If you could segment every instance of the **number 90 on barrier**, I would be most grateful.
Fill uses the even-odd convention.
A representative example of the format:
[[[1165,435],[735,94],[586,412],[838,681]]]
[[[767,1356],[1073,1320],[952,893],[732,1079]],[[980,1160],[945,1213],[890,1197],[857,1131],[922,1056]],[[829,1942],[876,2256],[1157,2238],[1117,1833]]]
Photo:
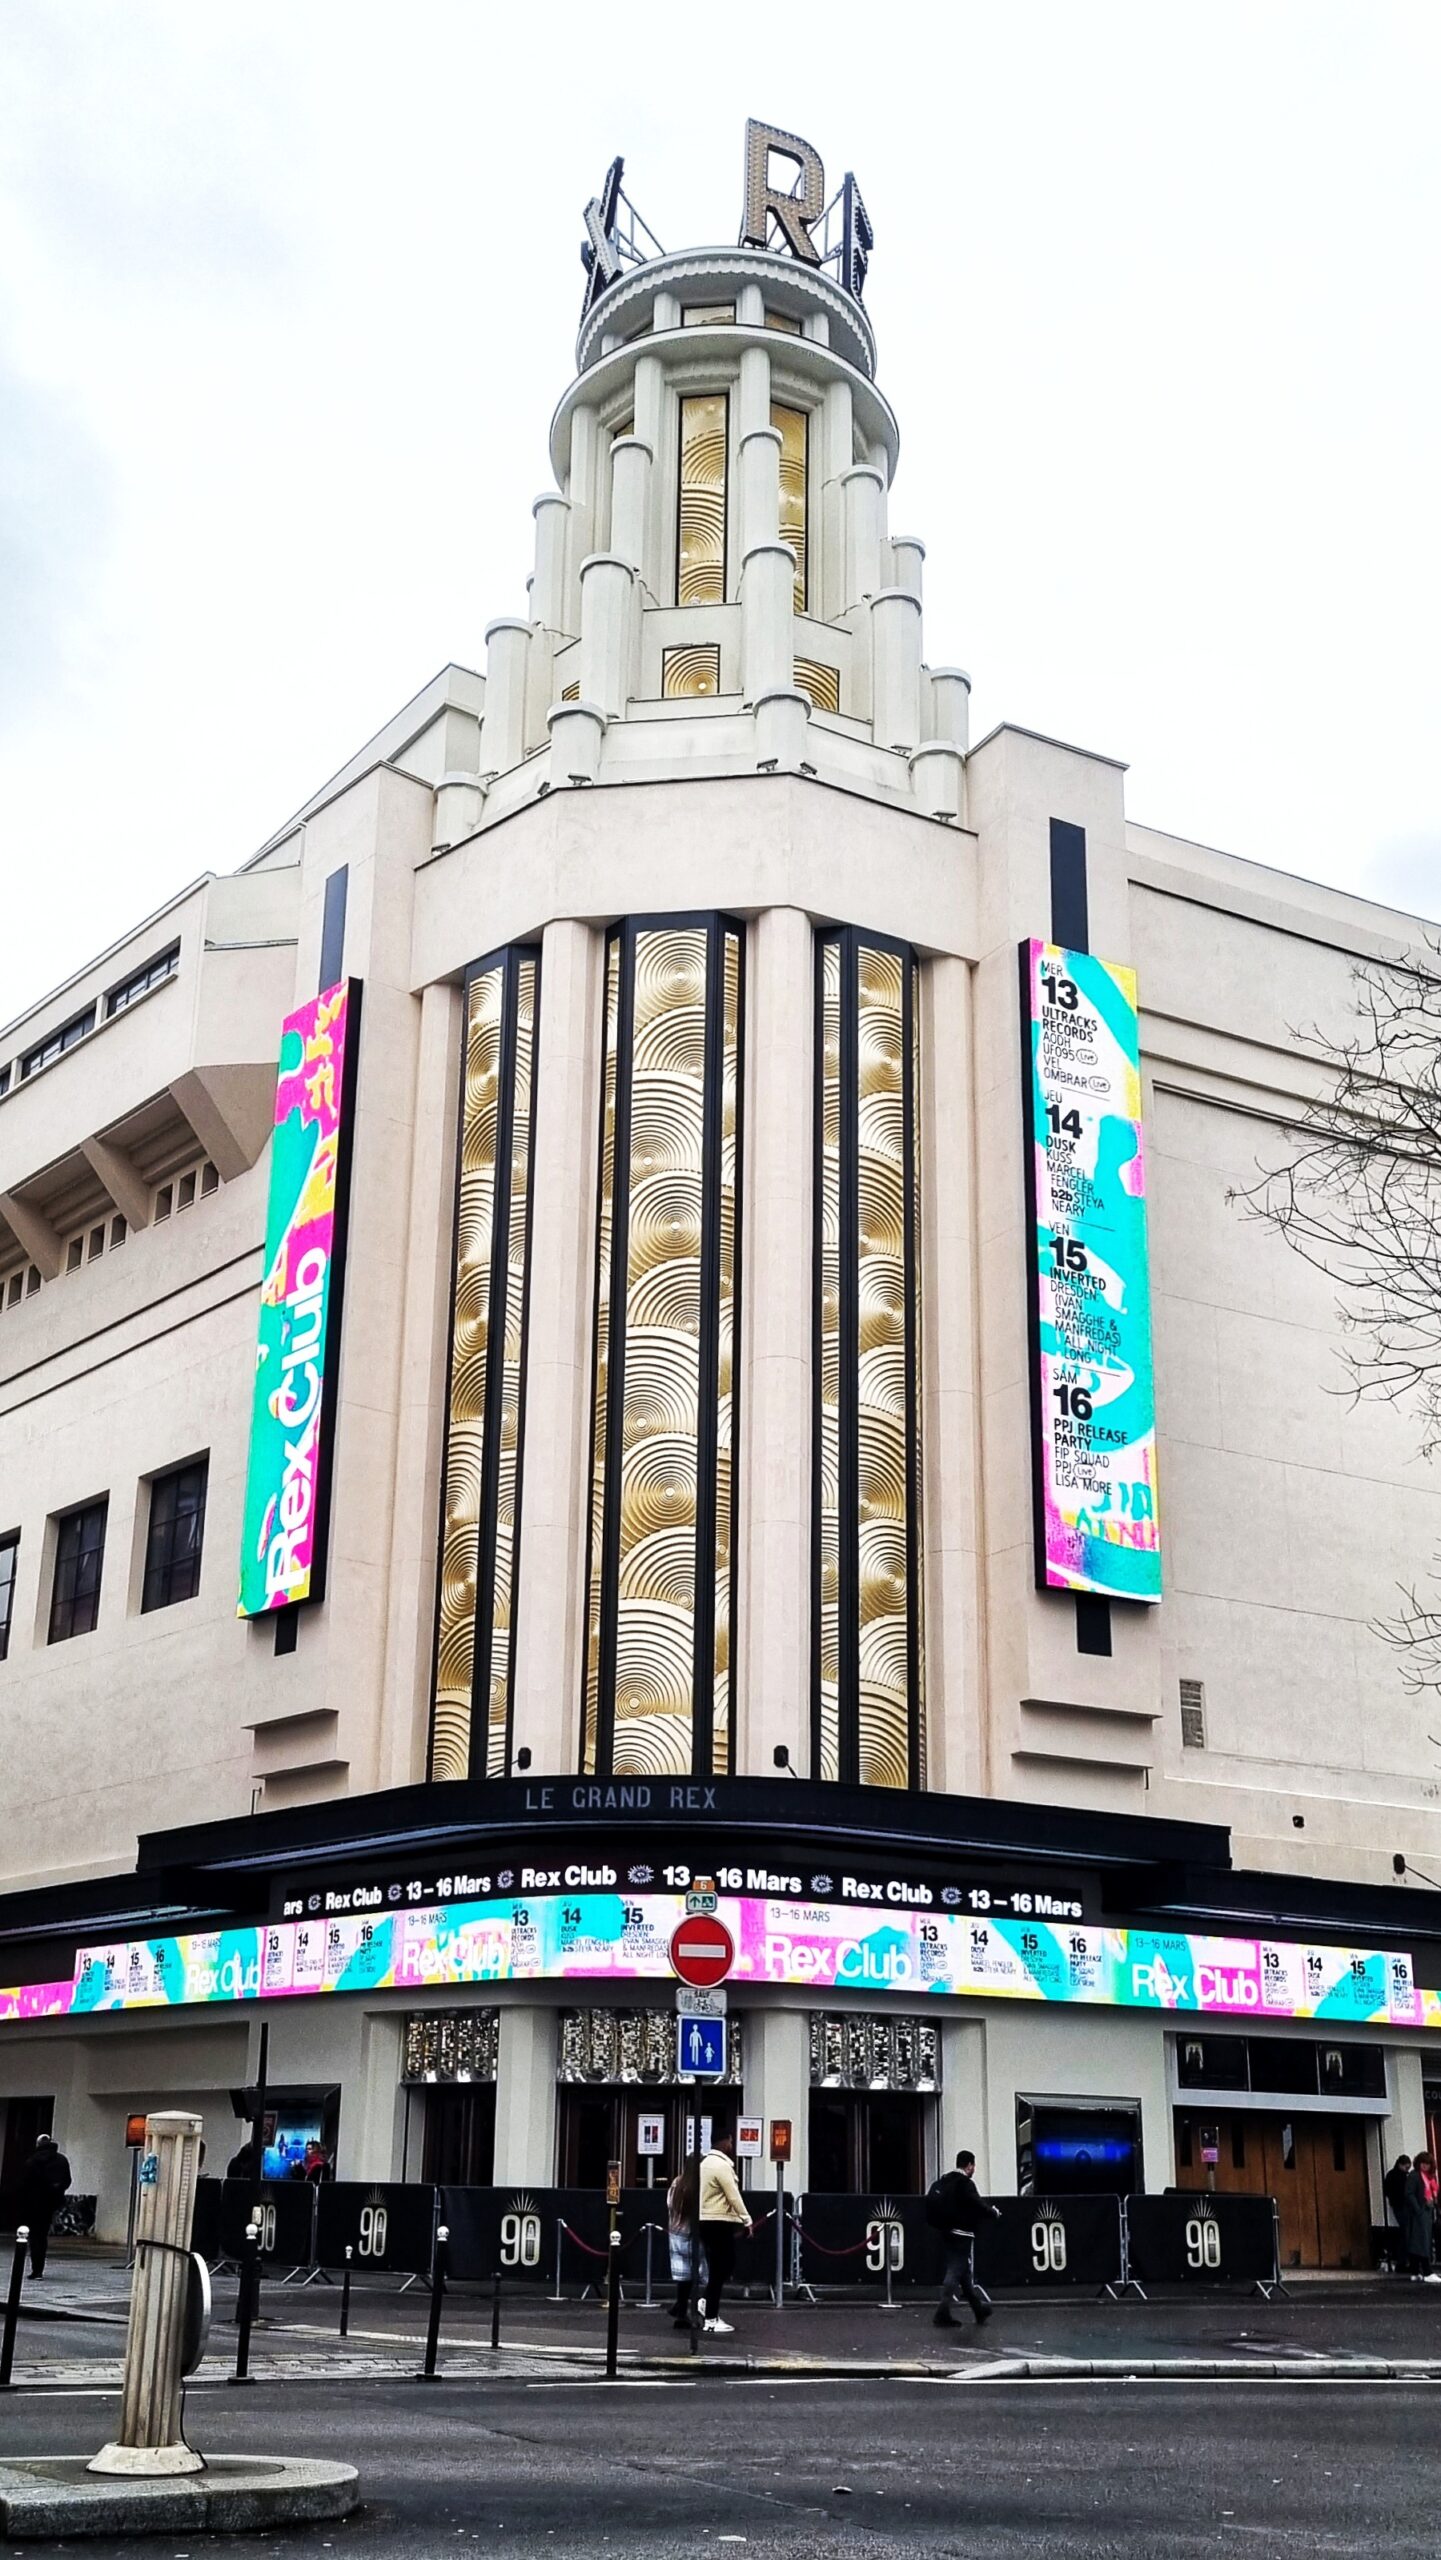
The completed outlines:
[[[901,2273],[905,2263],[905,2228],[899,2220],[886,2217],[873,2217],[867,2221],[865,2231],[865,2264],[868,2271],[877,2274],[885,2273],[888,2262],[892,2273]]]
[[[539,2265],[541,2249],[541,2226],[539,2214],[533,2211],[507,2210],[500,2218],[498,2253],[500,2266],[505,2270],[534,2269]]]
[[[1186,2221],[1184,2235],[1187,2265],[1194,2272],[1218,2272],[1222,2265],[1222,2234],[1219,2222],[1211,2217],[1192,2216]]]

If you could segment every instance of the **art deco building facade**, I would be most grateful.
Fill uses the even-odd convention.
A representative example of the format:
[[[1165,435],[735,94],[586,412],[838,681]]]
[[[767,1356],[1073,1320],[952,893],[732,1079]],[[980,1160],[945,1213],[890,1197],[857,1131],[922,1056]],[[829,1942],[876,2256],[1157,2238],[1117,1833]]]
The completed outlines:
[[[799,2187],[914,2188],[965,2133],[1001,2192],[1104,2121],[1139,2184],[1183,2176],[1202,2112],[1229,2125],[1238,2183],[1276,2177],[1265,2145],[1285,2116],[1296,2249],[1324,2260],[1360,2250],[1383,2154],[1422,2138],[1441,1969],[1426,1898],[1394,1873],[1441,1857],[1434,1753],[1373,1623],[1437,1548],[1438,1488],[1399,1415],[1339,1399],[1332,1291],[1234,1203],[1316,1090],[1290,1026],[1346,1017],[1355,964],[1412,946],[1413,920],[1132,822],[1115,758],[1007,725],[970,744],[967,677],[931,654],[920,544],[889,519],[899,433],[879,383],[854,225],[839,269],[799,253],[783,218],[760,244],[617,261],[611,203],[571,383],[556,410],[526,609],[486,631],[484,675],[449,666],[233,878],[206,876],[2,1035],[0,1118],[0,1681],[9,1810],[0,1840],[0,2092],[7,2168],[50,2112],[108,2230],[124,2212],[124,2114],[162,2100],[198,2104],[222,2150],[264,2013],[281,2121],[321,2123],[345,2174],[592,2182],[647,2096],[681,2124],[665,1940],[690,1876],[714,1873],[739,1941],[721,2105],[793,2120]],[[275,1256],[276,1066],[286,1019],[335,1250],[327,1304]],[[1078,1132],[1112,1042],[1131,1081],[1111,1193],[1043,1078],[1073,1075]],[[1293,1993],[1176,1991],[1183,1950],[1234,1983],[1275,1950]],[[302,1450],[298,1388],[313,1366],[324,1446]],[[256,1388],[256,1325],[270,1305],[286,1345]],[[1067,1070],[1046,1013],[1071,1004],[1087,1028]],[[317,992],[351,990],[342,1063]],[[1075,1347],[1100,1307],[1113,1347],[1088,1368]],[[1106,1197],[1131,1242],[1080,1240]],[[286,1472],[256,1492],[265,1415]],[[235,1614],[241,1547],[260,1602]],[[1100,1428],[1123,1371],[1129,1421]]]

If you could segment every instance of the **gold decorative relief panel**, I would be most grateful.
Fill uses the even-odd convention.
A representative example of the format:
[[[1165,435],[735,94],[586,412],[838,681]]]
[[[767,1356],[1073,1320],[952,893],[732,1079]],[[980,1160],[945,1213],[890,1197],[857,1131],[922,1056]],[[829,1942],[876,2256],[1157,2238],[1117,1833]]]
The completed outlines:
[[[818,956],[816,1399],[816,1569],[813,1715],[815,1769],[824,1778],[896,1787],[922,1784],[919,1363],[920,1352],[915,961],[901,946],[846,930],[822,936]]]
[[[468,976],[447,1410],[439,1600],[430,1766],[435,1779],[504,1774],[508,1770],[529,1256],[530,1161],[539,983],[539,953],[519,946],[478,965]]]
[[[618,927],[609,946],[597,1265],[596,1333],[583,1761],[587,1770],[648,1775],[729,1768],[731,1717],[731,1413],[739,1156],[739,1071],[743,967],[740,929],[717,918],[691,918]]]

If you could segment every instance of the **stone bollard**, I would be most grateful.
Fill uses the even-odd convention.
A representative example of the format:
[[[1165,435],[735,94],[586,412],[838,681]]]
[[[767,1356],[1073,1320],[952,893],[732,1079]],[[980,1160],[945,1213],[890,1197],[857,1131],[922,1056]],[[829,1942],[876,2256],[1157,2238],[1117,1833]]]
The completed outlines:
[[[145,2148],[139,2168],[136,2250],[125,2358],[119,2435],[88,2464],[89,2471],[157,2477],[204,2470],[203,2459],[184,2443],[181,2432],[181,2370],[191,2269],[190,2245],[202,2131],[201,2120],[191,2114],[156,2114],[147,2119]]]

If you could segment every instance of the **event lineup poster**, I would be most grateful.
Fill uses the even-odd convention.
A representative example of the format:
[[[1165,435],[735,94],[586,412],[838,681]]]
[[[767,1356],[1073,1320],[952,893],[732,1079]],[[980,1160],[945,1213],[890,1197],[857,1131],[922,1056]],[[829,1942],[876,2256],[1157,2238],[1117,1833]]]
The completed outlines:
[[[1037,1448],[1037,1579],[1043,1586],[1148,1602],[1161,1598],[1153,1369],[1135,972],[1086,954],[1033,939],[1023,947],[1030,1190],[1031,1305]]]
[[[330,1406],[325,1389],[337,1355],[339,1207],[357,1034],[359,983],[347,979],[326,990],[285,1018],[277,1082],[237,1614],[249,1616],[318,1597],[323,1561],[320,1524]]]
[[[1441,1994],[1416,1986],[1409,1956],[1326,1946],[904,1910],[869,1914],[814,1900],[722,1896],[719,1908],[738,1949],[730,1989],[782,1984],[822,1994],[849,1987],[913,1999],[931,1994],[1101,2006],[1224,2020],[1306,2019],[1339,2024],[1441,2029]],[[0,1992],[0,2019],[331,1993],[430,1993],[443,1988],[509,1982],[671,1983],[670,1936],[685,1911],[682,1893],[561,1894],[268,1923],[83,1949],[70,1982]]]

